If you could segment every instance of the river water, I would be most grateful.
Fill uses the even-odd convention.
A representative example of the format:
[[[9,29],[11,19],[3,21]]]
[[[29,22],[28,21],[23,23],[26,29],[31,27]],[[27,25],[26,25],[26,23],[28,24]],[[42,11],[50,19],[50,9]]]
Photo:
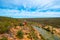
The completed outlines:
[[[35,26],[32,27],[37,30],[42,36],[45,40],[60,40],[60,38],[57,36],[43,29],[44,28],[39,28]]]

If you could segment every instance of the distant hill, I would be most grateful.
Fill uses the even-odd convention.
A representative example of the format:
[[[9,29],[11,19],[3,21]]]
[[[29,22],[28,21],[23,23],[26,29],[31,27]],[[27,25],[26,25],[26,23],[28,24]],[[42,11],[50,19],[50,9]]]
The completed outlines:
[[[55,27],[60,27],[60,18],[30,18],[32,19],[27,19],[28,21],[37,22],[41,24],[50,25],[54,26]]]
[[[58,18],[16,18],[6,17],[0,16],[0,24],[2,21],[2,23],[6,22],[4,23],[13,23],[14,25],[18,25],[19,23],[24,21],[25,20],[29,21],[30,22],[36,22],[41,24],[50,25],[51,25],[55,27],[60,27],[60,18],[56,17]]]

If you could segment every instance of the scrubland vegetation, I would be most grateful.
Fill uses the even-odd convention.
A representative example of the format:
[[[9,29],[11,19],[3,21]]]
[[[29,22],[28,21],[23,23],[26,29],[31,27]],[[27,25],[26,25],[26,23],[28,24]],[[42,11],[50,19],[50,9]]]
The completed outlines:
[[[18,31],[16,36],[21,39],[22,37],[23,39],[23,34],[22,30],[20,30]]]
[[[42,24],[43,26],[48,25],[50,25],[57,28],[60,28],[60,18],[30,18],[32,19],[27,19],[28,21],[35,22]]]
[[[34,19],[30,18],[31,19],[27,18],[20,18],[22,19],[17,18],[5,17],[1,17],[0,15],[0,35],[3,34],[7,34],[5,33],[9,34],[10,33],[10,29],[13,28],[15,29],[11,31],[13,31],[17,30],[16,33],[16,35],[13,35],[17,38],[14,39],[18,38],[18,40],[20,39],[24,39],[24,35],[28,34],[26,35],[28,35],[27,38],[31,40],[43,40],[38,38],[36,33],[35,32],[35,31],[32,27],[32,25],[39,26],[40,29],[40,26],[38,25],[42,25],[42,29],[44,27],[44,29],[48,31],[51,31],[49,27],[49,26],[48,27],[47,29],[45,26],[50,25],[51,26],[54,28],[60,28],[60,18],[32,18]],[[4,37],[0,38],[0,40],[8,40],[8,38],[7,37]],[[27,24],[25,25],[23,24],[24,20],[27,20]],[[28,33],[27,32],[27,30],[29,30]],[[26,30],[26,33],[23,32],[25,32]],[[21,27],[21,31],[20,29]],[[12,34],[14,34],[13,32]],[[17,27],[18,26],[20,27]],[[25,31],[23,31],[23,30],[24,30]],[[14,38],[15,37],[13,37],[13,38]]]
[[[8,40],[6,37],[2,37],[0,40]]]
[[[34,40],[37,40],[37,35],[35,36],[35,34],[34,31],[33,31],[34,29],[33,28],[30,28],[32,23],[34,22],[28,23],[25,26],[27,26],[29,29],[28,29],[25,27],[25,29],[23,29],[24,28],[23,22],[24,22],[24,20],[26,20],[26,19],[16,19],[16,18],[10,18],[10,17],[0,17],[0,34],[6,34],[7,33],[7,34],[10,34],[12,37],[14,36],[12,36],[13,33],[11,32],[11,34],[10,34],[10,30],[11,28],[15,28],[14,30],[17,29],[18,31],[17,32],[15,36],[17,37],[18,39],[23,39],[24,38],[24,32],[22,30],[31,30],[29,31],[30,33],[29,32],[27,38],[31,39],[32,40],[34,39]],[[1,40],[9,40],[6,37],[2,37],[2,39]],[[22,28],[22,30],[18,30],[19,28],[18,29],[16,27],[19,26],[20,28]],[[30,26],[29,28],[28,26]],[[13,30],[12,31],[13,31]],[[27,31],[26,31],[27,32]]]

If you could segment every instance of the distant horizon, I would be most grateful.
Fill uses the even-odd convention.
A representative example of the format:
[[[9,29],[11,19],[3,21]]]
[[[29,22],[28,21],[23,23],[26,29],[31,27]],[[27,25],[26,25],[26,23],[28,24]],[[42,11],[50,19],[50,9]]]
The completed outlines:
[[[34,17],[37,18],[60,18],[60,17]],[[16,18],[14,17],[3,16],[0,16],[1,17],[5,17],[12,18]],[[17,19],[19,19],[18,17]],[[31,18],[31,17],[30,16],[30,18]]]

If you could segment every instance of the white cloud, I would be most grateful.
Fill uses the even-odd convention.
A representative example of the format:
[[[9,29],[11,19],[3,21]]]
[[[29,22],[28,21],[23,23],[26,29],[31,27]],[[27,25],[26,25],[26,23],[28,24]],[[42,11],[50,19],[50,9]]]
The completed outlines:
[[[23,17],[24,18],[24,17],[28,17],[29,18],[29,17],[60,17],[60,12],[52,12],[50,10],[47,9],[57,9],[57,11],[60,11],[60,10],[58,10],[57,8],[60,8],[60,0],[0,0],[0,7],[1,9],[0,9],[0,16],[10,16],[10,17],[19,17],[22,18]],[[44,10],[47,10],[51,12],[43,12]],[[29,10],[33,9],[33,10],[36,10],[36,11],[28,11]],[[39,12],[39,11],[42,11],[42,12]],[[25,9],[23,10],[24,7]],[[21,8],[21,10],[19,10]],[[4,9],[4,8],[6,8]],[[16,9],[18,9],[16,10]],[[22,6],[23,6],[23,7]],[[35,9],[34,9],[35,8]],[[27,10],[27,11],[26,11]]]
[[[8,10],[2,9],[0,9],[0,16],[6,16],[18,18],[29,18],[42,17],[60,17],[60,12],[30,12],[22,10],[23,11],[15,10],[10,10],[6,9]]]
[[[0,1],[2,5],[1,5],[0,6],[4,5],[2,6],[4,6],[8,8],[10,7],[11,8],[16,8],[17,9],[22,5],[26,8],[36,7],[39,8],[43,8],[41,9],[45,8],[49,8],[53,6],[54,5],[56,5],[60,6],[58,5],[60,2],[58,0],[57,2],[59,3],[56,4],[56,1],[54,0],[0,0]]]

